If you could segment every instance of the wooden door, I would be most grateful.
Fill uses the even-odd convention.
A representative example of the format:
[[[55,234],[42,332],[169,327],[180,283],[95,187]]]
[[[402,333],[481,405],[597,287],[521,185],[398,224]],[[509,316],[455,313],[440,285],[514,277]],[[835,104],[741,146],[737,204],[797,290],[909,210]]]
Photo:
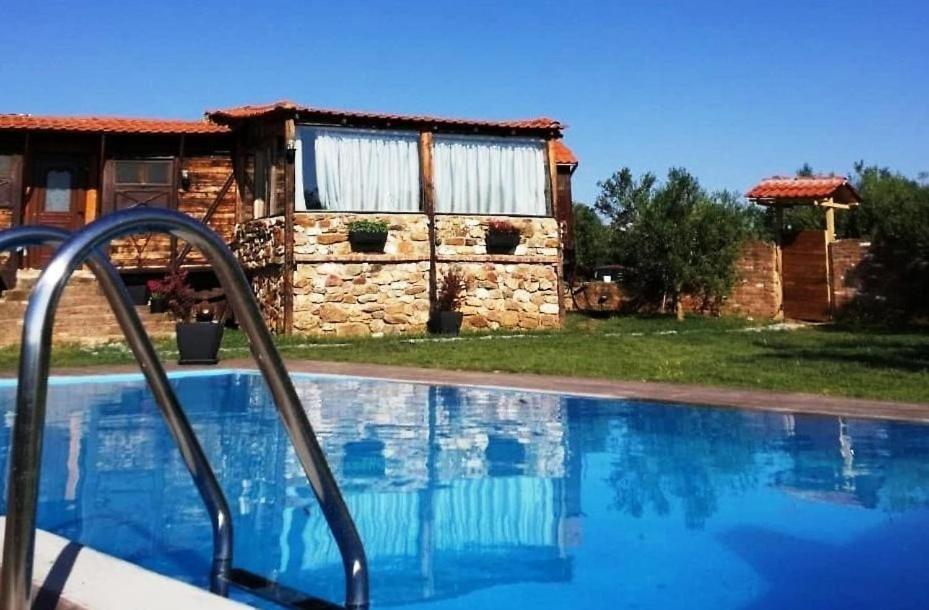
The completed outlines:
[[[827,321],[831,318],[830,291],[828,277],[828,253],[826,232],[821,230],[806,230],[785,239],[783,249],[783,304],[785,318],[806,321]]]
[[[87,189],[89,159],[77,156],[36,157],[33,169],[33,182],[28,204],[28,212],[27,216],[29,224],[36,224],[60,228],[71,231],[81,228],[84,224],[85,205]],[[29,250],[28,266],[34,268],[43,268],[50,258],[51,250],[46,248]]]

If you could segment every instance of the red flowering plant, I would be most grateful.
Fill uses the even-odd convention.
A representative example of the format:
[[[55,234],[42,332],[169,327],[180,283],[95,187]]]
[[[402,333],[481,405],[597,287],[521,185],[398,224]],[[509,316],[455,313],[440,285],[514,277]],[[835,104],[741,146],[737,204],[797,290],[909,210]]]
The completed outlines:
[[[148,290],[150,295],[152,299],[164,298],[163,283],[161,280],[151,279],[146,282],[146,286]]]
[[[522,230],[510,221],[495,219],[489,221],[487,230],[488,232],[503,235],[520,235]]]
[[[161,280],[149,280],[148,285],[149,291],[154,295],[158,294],[167,301],[167,304],[177,321],[182,322],[190,322],[196,302],[195,291],[189,284],[187,279],[188,271],[174,268]]]
[[[439,311],[451,312],[458,311],[467,289],[467,283],[465,277],[459,269],[455,268],[449,268],[442,278],[442,284],[436,299],[436,310]]]

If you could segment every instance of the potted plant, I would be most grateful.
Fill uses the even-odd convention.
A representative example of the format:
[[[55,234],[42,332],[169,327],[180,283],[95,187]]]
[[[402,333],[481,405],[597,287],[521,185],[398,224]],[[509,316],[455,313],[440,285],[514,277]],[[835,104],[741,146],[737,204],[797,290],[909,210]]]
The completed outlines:
[[[442,285],[438,292],[434,310],[430,320],[430,329],[432,333],[447,335],[458,335],[462,324],[463,314],[458,310],[464,297],[467,287],[465,279],[461,271],[455,268],[448,268],[442,279]]]
[[[214,312],[209,303],[203,302],[197,305],[195,292],[188,283],[186,270],[173,269],[161,282],[162,293],[176,321],[176,336],[179,353],[178,364],[216,364],[218,360],[218,353],[223,335],[223,325],[213,320]]]
[[[512,253],[519,244],[521,239],[521,232],[519,228],[511,222],[503,220],[491,220],[488,225],[485,237],[486,248],[488,253],[497,254],[503,254]]]
[[[154,314],[160,314],[165,313],[168,309],[167,300],[164,294],[163,284],[162,280],[152,279],[146,283],[146,286],[150,295],[149,306],[150,312]]]
[[[348,228],[349,228],[348,237],[353,251],[358,252],[383,252],[387,240],[389,224],[385,221],[377,220],[360,220],[349,223]]]

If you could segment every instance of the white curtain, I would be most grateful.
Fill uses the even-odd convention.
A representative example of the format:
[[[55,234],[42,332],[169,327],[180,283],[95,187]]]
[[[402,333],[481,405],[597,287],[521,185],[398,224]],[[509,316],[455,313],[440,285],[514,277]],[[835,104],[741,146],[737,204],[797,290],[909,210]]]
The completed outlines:
[[[299,129],[295,145],[295,197],[295,211],[307,211],[307,204],[304,189],[304,161],[302,129]]]
[[[436,211],[444,213],[547,216],[545,158],[542,141],[510,138],[486,138],[466,136],[437,136],[434,140],[434,178]]]
[[[414,212],[420,209],[420,176],[418,146],[418,134],[340,129],[300,128],[295,162],[299,172],[295,177],[299,186],[295,204],[297,210],[318,209],[345,211]]]

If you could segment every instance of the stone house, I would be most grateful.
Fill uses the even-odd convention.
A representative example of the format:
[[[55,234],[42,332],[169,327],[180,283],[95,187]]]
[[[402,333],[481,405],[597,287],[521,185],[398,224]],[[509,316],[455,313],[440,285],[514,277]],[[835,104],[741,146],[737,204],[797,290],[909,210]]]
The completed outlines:
[[[321,109],[279,102],[211,111],[198,121],[0,114],[0,228],[33,223],[77,229],[102,214],[136,205],[167,207],[189,213],[217,231],[233,246],[252,282],[270,327],[277,332],[334,335],[424,331],[445,271],[454,266],[465,274],[469,284],[462,308],[465,328],[557,328],[563,319],[561,284],[565,262],[572,258],[570,179],[578,161],[561,141],[564,125],[550,118],[491,121]],[[110,253],[128,285],[141,283],[175,265],[186,267],[201,285],[209,284],[211,275],[204,259],[170,237],[138,236],[112,243]],[[348,226],[356,220],[380,220],[390,225],[383,251],[359,251],[350,243]],[[9,289],[30,269],[40,269],[48,259],[47,251],[4,258],[0,287]],[[487,252],[486,237],[490,222],[503,219],[520,228],[519,245],[503,253]]]

